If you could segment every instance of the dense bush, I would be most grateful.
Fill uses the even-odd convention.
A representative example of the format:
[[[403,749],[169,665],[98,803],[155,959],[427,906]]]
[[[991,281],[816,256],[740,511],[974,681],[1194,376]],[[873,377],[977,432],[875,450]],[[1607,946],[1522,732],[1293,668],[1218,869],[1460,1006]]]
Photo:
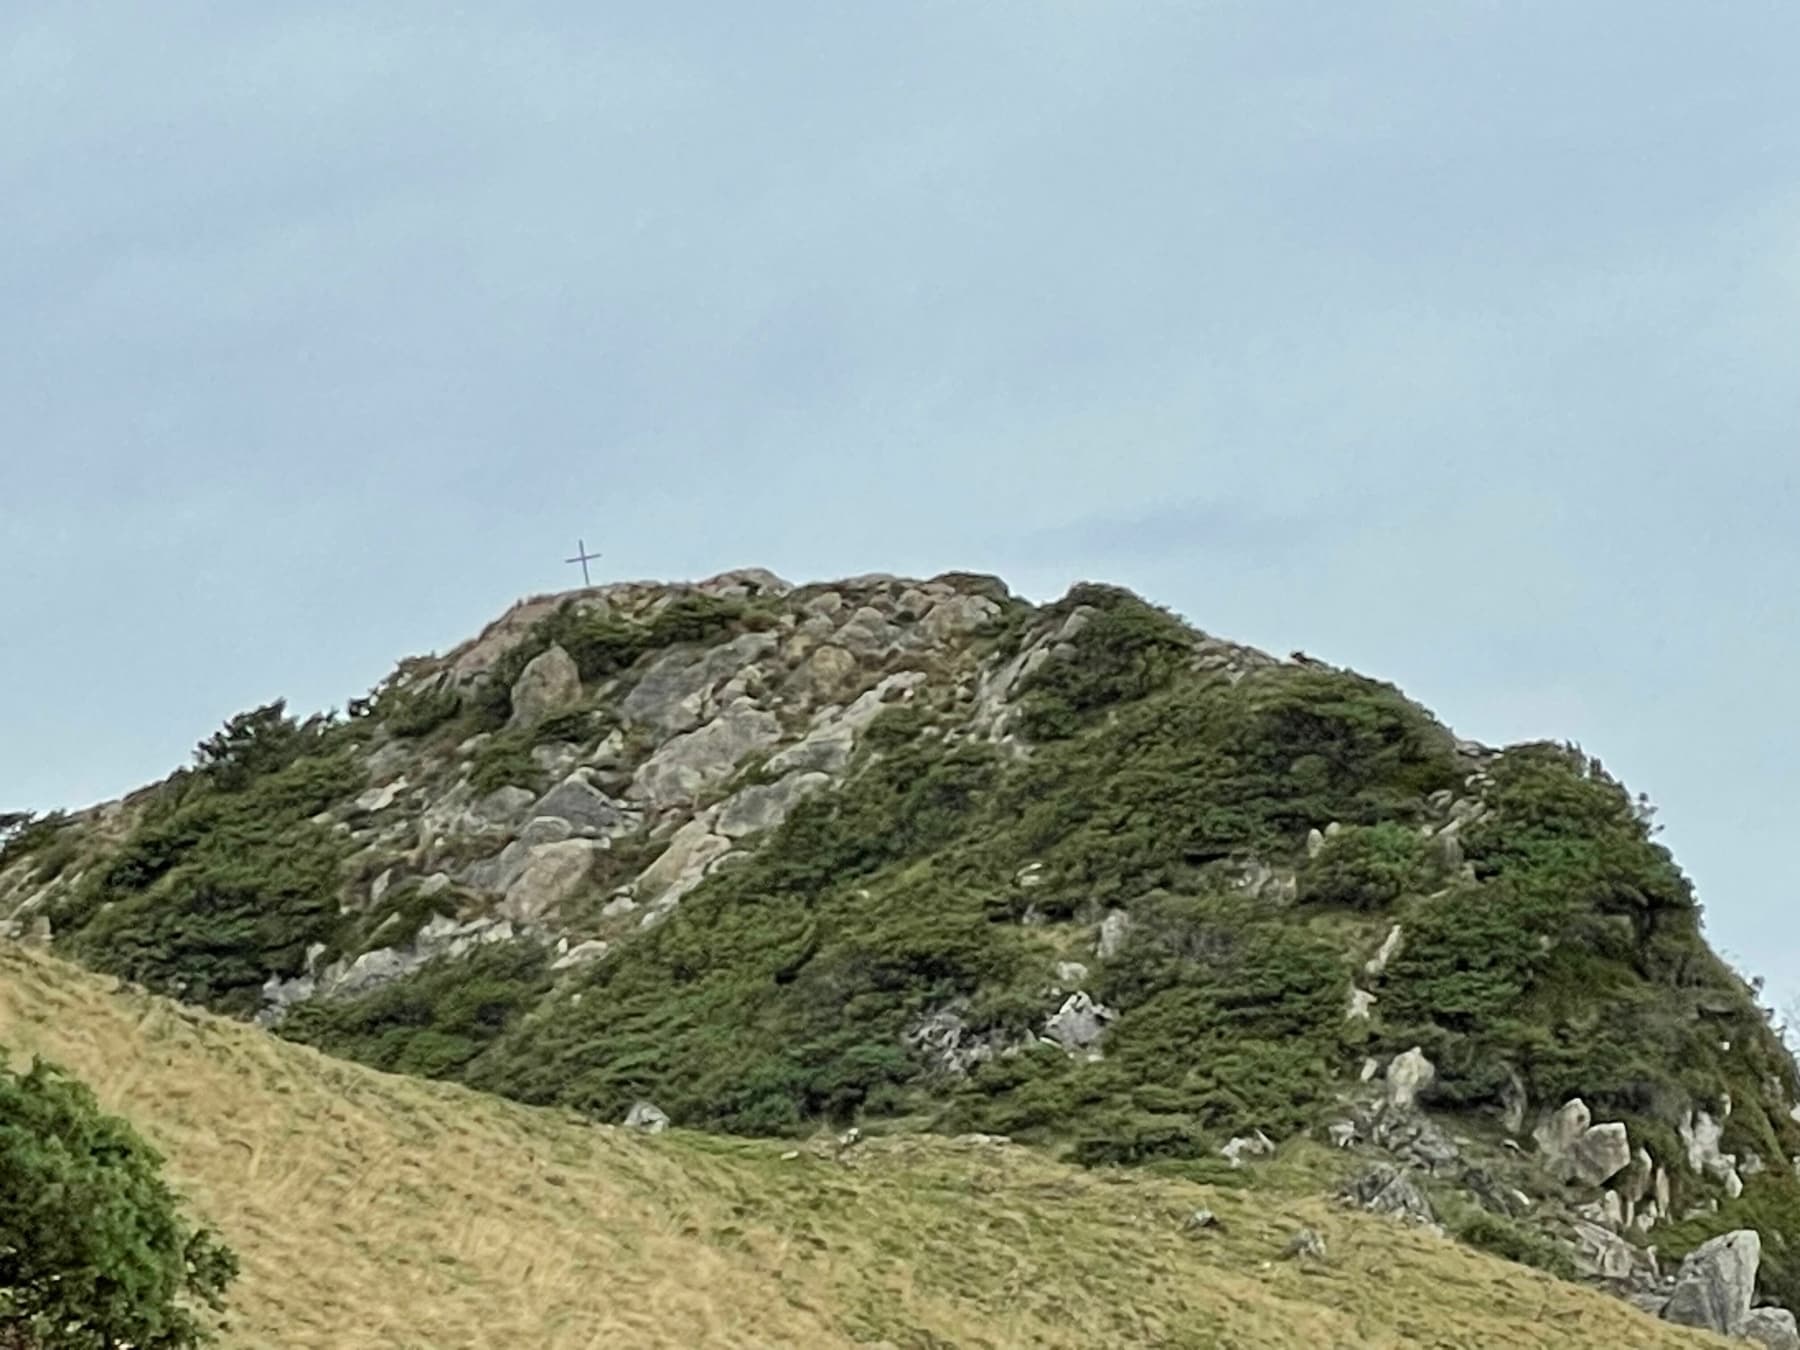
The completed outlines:
[[[1070,654],[1046,660],[1025,684],[1020,728],[1026,735],[1039,740],[1072,735],[1087,715],[1116,704],[1141,699],[1170,683],[1192,649],[1192,633],[1175,617],[1125,592],[1089,586],[1081,589],[1052,611],[1053,616],[1086,606],[1086,622],[1072,638]]]
[[[523,731],[497,732],[477,750],[471,768],[471,787],[479,797],[508,786],[526,787],[535,790],[541,783],[544,774],[532,757],[533,739]]]
[[[88,1350],[116,1346],[185,1350],[211,1341],[209,1326],[237,1269],[235,1257],[209,1233],[189,1226],[160,1175],[161,1160],[124,1121],[101,1113],[89,1089],[40,1061],[24,1074],[11,1072],[0,1050],[0,1344],[48,1350]]]
[[[325,1048],[383,1070],[457,1079],[478,1053],[519,1020],[550,989],[547,954],[534,943],[483,946],[464,958],[437,961],[407,980],[386,985],[358,999],[306,1002],[295,1007],[279,1029],[285,1037]]]
[[[263,708],[234,721],[202,747],[196,772],[171,780],[118,851],[54,903],[49,913],[59,940],[91,965],[224,1010],[247,1013],[257,1005],[259,988],[270,975],[299,974],[309,943],[332,943],[340,926],[338,866],[345,847],[338,835],[310,818],[358,787],[362,778],[348,749],[336,746],[327,728],[271,718]]]
[[[1328,838],[1315,857],[1310,858],[1299,872],[1299,896],[1300,900],[1369,910],[1388,907],[1403,894],[1419,890],[1431,876],[1429,848],[1415,830],[1389,821],[1373,825],[1349,827]]]

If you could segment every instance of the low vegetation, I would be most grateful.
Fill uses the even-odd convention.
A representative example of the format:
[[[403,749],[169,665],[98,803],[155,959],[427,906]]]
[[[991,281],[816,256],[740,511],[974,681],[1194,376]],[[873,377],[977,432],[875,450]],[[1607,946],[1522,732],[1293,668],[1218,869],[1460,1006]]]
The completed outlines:
[[[1074,1170],[1035,1150],[983,1141],[892,1136],[844,1149],[826,1138],[791,1146],[674,1131],[651,1139],[423,1080],[376,1073],[137,992],[109,993],[107,982],[19,948],[0,945],[0,1042],[68,1064],[166,1157],[169,1180],[242,1260],[223,1345],[324,1350],[743,1346],[1092,1346],[1285,1350],[1325,1345],[1674,1349],[1727,1343],[1650,1320],[1618,1301],[1388,1220],[1346,1211],[1321,1198],[1319,1158],[1301,1152],[1220,1187],[1144,1170]],[[1325,1262],[1279,1259],[1299,1226],[1323,1235]],[[1215,1216],[1209,1228],[1188,1226],[1198,1208]]]

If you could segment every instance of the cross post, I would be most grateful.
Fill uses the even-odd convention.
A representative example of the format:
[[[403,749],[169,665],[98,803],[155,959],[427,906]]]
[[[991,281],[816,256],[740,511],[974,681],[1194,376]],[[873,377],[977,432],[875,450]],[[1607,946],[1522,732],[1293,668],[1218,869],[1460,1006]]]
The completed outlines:
[[[576,556],[565,561],[570,564],[578,564],[582,567],[584,582],[584,587],[591,587],[591,580],[588,563],[603,556],[599,553],[588,553],[585,547],[585,541],[578,538],[578,551]]]

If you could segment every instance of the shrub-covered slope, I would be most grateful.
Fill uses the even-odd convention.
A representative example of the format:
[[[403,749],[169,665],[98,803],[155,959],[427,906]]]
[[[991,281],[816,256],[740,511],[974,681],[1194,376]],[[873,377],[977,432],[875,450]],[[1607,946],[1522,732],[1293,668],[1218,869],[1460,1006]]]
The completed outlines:
[[[1579,1191],[1599,1222],[1669,1253],[1747,1221],[1764,1232],[1766,1287],[1800,1299],[1795,1071],[1749,989],[1708,950],[1690,885],[1650,829],[1647,809],[1580,751],[1550,743],[1491,750],[1459,740],[1395,688],[1300,657],[1285,662],[1211,638],[1125,592],[1090,585],[1037,609],[985,578],[871,579],[792,590],[766,574],[733,574],[696,587],[619,586],[527,603],[449,657],[410,661],[347,718],[296,725],[274,708],[238,719],[170,782],[83,819],[21,829],[0,865],[0,906],[83,961],[380,1066],[444,1077],[611,1120],[650,1098],[681,1124],[744,1134],[796,1133],[851,1120],[1009,1133],[1092,1163],[1204,1160],[1234,1136],[1324,1128],[1398,1053],[1417,1048],[1436,1070],[1422,1100],[1478,1136],[1532,1143],[1533,1126],[1577,1096],[1595,1121],[1622,1123],[1649,1164]]]

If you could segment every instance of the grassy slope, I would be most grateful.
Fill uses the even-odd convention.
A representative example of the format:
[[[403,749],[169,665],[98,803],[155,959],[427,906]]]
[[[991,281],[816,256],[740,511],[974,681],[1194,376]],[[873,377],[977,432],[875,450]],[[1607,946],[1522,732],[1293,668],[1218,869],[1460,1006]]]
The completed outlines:
[[[261,1347],[548,1347],[746,1345],[1310,1347],[1345,1346],[1658,1347],[1724,1344],[1655,1323],[1609,1299],[1377,1218],[1341,1212],[1317,1197],[1316,1156],[1278,1162],[1249,1190],[1214,1189],[1141,1172],[1077,1171],[1024,1148],[913,1138],[871,1141],[838,1160],[829,1145],[784,1162],[784,1145],[678,1133],[647,1139],[444,1085],[375,1073],[156,998],[108,992],[112,982],[0,942],[0,1044],[55,1060],[82,1077],[166,1153],[173,1181],[244,1259],[228,1344]],[[1330,1262],[1311,1267],[1271,1259],[1301,1223],[1327,1236]],[[1181,1218],[1201,1204],[1220,1215],[1218,1231],[1185,1235]]]

